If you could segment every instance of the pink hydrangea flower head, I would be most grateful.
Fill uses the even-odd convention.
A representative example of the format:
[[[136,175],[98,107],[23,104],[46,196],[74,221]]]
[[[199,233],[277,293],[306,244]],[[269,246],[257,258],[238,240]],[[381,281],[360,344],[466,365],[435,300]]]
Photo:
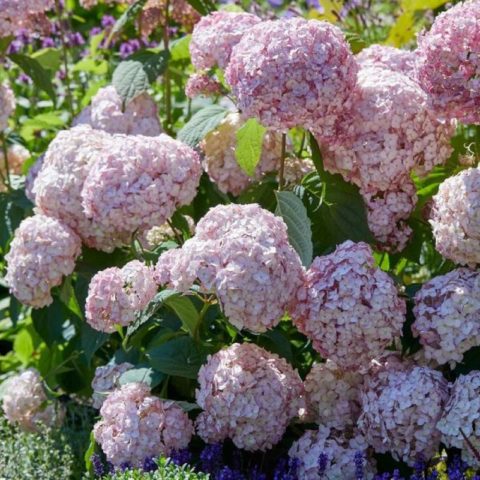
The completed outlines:
[[[109,393],[120,387],[119,380],[122,374],[132,369],[133,365],[127,362],[117,364],[113,364],[97,367],[95,371],[95,375],[92,384],[93,393],[92,397],[93,403],[93,408],[100,409]]]
[[[223,69],[228,65],[233,48],[241,39],[244,34],[261,22],[260,18],[252,14],[241,12],[236,12],[218,11],[203,17],[195,26],[192,34],[192,38],[189,46],[192,64],[199,70],[205,70],[217,66]]]
[[[135,136],[115,136],[107,149],[102,150],[97,160],[90,170],[81,192],[83,208],[86,216],[105,230],[109,231],[112,244],[122,245],[129,242],[135,232],[142,232],[154,226],[163,224],[172,216],[176,209],[191,202],[196,195],[202,170],[198,154],[192,148],[164,134],[155,137]]]
[[[16,107],[15,98],[14,94],[10,87],[7,83],[2,83],[4,84],[0,84],[0,132],[6,129],[8,125],[8,119],[12,114]],[[0,33],[0,37],[2,36]],[[1,26],[0,28],[1,33]],[[0,24],[1,25],[1,20]]]
[[[480,273],[464,268],[459,268],[444,275],[436,277],[425,283],[415,296],[415,305],[414,309],[415,321],[412,326],[412,330],[415,336],[419,337],[420,341],[423,346],[426,360],[433,360],[439,365],[449,363],[451,367],[462,360],[463,354],[471,348],[480,345]]]
[[[237,142],[236,133],[244,125],[244,121],[238,113],[232,113],[227,115],[217,128],[209,133],[201,143],[201,147],[204,153],[204,168],[210,178],[222,192],[238,195],[243,191],[253,182],[260,179],[267,173],[277,170],[281,156],[282,142],[281,135],[271,132],[267,132],[264,137],[261,157],[256,169],[254,177],[248,176],[239,166],[235,156]]]
[[[237,99],[239,108],[246,118],[255,117],[265,126],[284,131],[297,126],[315,129],[321,137],[334,134],[334,127],[338,117],[345,107],[346,102],[355,85],[358,67],[354,57],[340,29],[326,22],[296,18],[294,19],[269,21],[263,22],[248,31],[233,50],[230,63],[226,71],[226,79]]]
[[[418,36],[418,76],[421,87],[428,93],[431,106],[435,109],[438,114],[451,119],[457,119],[464,123],[480,124],[480,1],[472,0],[458,4],[436,17],[431,30]]]
[[[404,249],[411,237],[412,230],[407,223],[407,221],[414,210],[418,199],[415,186],[412,181],[406,179],[403,184],[392,187],[386,191],[360,191],[363,197],[367,208],[367,216],[369,228],[378,243],[378,248],[384,250],[392,252],[402,251]]]
[[[363,242],[357,243],[346,241],[331,254],[315,258],[306,274],[304,286],[297,293],[298,304],[292,314],[292,318],[298,329],[313,341],[313,346],[322,356],[335,362],[340,368],[354,370],[367,368],[371,360],[380,356],[391,342],[400,337],[406,313],[406,302],[399,297],[396,286],[388,274],[376,267],[372,252],[369,246]]]
[[[61,284],[64,276],[68,276],[73,272],[76,258],[81,254],[81,242],[79,237],[69,228],[56,219],[37,214],[22,221],[15,233],[8,253],[5,257],[8,265],[5,279],[10,288],[12,294],[21,302],[35,308],[41,308],[51,304],[53,300],[50,292],[52,288]]]
[[[34,31],[45,22],[44,12],[53,9],[55,5],[55,0],[0,0],[0,10],[1,14],[0,21],[0,38],[11,36],[16,34],[21,30]],[[0,112],[3,110],[0,107]]]
[[[196,401],[203,411],[197,418],[196,426],[198,434],[209,444],[230,438],[237,447],[249,451],[264,451],[269,449],[281,439],[288,425],[293,418],[299,415],[304,407],[303,392],[303,384],[297,372],[283,359],[253,344],[234,344],[207,358],[207,363],[202,366],[199,372],[198,379],[200,386],[196,393]]]
[[[438,448],[440,440],[440,432],[436,426],[449,396],[449,388],[448,383],[439,372],[426,367],[414,367],[408,370],[382,369],[375,375],[369,377],[361,394],[362,413],[359,419],[358,424],[368,443],[378,453],[390,452],[395,459],[402,460],[411,465],[420,455],[424,458],[431,458]]]
[[[335,480],[356,478],[356,453],[363,452],[363,471],[365,480],[371,480],[374,475],[374,461],[368,457],[366,450],[368,446],[364,438],[358,434],[350,438],[344,437],[324,426],[320,426],[318,430],[307,430],[302,437],[293,444],[289,451],[289,457],[299,460],[299,466],[297,472],[298,478],[305,480]],[[322,474],[319,470],[319,459],[321,454],[325,460],[325,469]]]
[[[123,268],[112,267],[99,272],[93,277],[90,284],[85,308],[87,321],[95,330],[111,333],[115,331],[116,325],[123,326],[129,326],[135,319],[135,313],[145,308],[155,295],[157,290],[153,269],[136,260],[127,263]]]
[[[362,68],[365,67],[379,67],[396,72],[401,73],[412,79],[416,79],[416,73],[415,69],[417,56],[415,51],[402,50],[394,47],[385,45],[374,44],[366,48],[356,55],[356,59]]]
[[[435,165],[442,164],[448,159],[452,151],[450,140],[454,133],[454,124],[439,121],[427,105],[427,96],[416,82],[400,73],[378,67],[367,67],[359,69],[358,84],[354,94],[351,98],[351,109],[346,112],[345,121],[341,122],[339,135],[323,148],[325,168],[333,173],[340,173],[346,180],[354,183],[364,190],[386,191],[397,185],[409,181],[411,172],[421,176],[427,174]]]
[[[222,85],[218,81],[206,74],[202,73],[195,73],[190,75],[185,88],[185,92],[186,96],[192,99],[198,96],[211,96],[220,95],[222,92]]]
[[[473,371],[468,374],[459,376],[453,384],[450,397],[444,409],[442,417],[436,426],[442,435],[442,442],[448,447],[455,447],[461,449],[461,455],[463,460],[467,462],[469,466],[476,469],[480,468],[480,462],[478,458],[471,449],[472,445],[478,451],[480,448],[480,440],[478,433],[480,426],[480,371]]]
[[[163,401],[156,397],[151,395],[148,386],[142,383],[129,383],[110,393],[100,409],[101,420],[94,425],[94,439],[99,443],[108,461],[117,467],[127,462],[134,467],[141,467],[145,459],[162,455],[167,456],[174,450],[180,450],[187,447],[193,434],[193,425],[185,412],[173,402]]]
[[[216,294],[224,313],[231,323],[239,329],[245,328],[253,332],[263,332],[278,324],[280,320],[295,298],[295,293],[302,283],[303,269],[298,255],[288,242],[287,226],[282,220],[255,204],[245,205],[230,204],[214,207],[198,222],[195,236],[185,242],[181,249],[171,250],[161,256],[156,267],[157,283],[166,284],[178,291],[187,292],[197,280],[202,291]]]
[[[105,131],[112,134],[138,135],[151,136],[159,136],[162,130],[158,116],[157,106],[153,98],[145,92],[128,102],[123,109],[123,101],[114,86],[108,86],[100,89],[92,99],[91,105],[84,110],[74,121],[74,125],[87,124],[96,129]]]
[[[116,245],[111,239],[112,235],[101,226],[87,219],[83,210],[81,193],[86,179],[93,163],[100,156],[100,152],[113,139],[107,134],[98,130],[93,130],[89,125],[81,125],[68,130],[60,132],[50,144],[45,155],[42,167],[35,181],[32,191],[38,212],[58,219],[71,228],[80,236],[85,244],[91,247],[107,251],[112,251]]]
[[[48,401],[42,380],[38,372],[34,369],[29,369],[21,373],[10,378],[6,382],[5,393],[3,397],[3,410],[8,422],[19,427],[23,430],[32,432],[37,431],[40,425],[51,427],[59,426],[63,420],[64,415],[64,411],[57,402],[53,403]]]
[[[26,176],[25,183],[25,193],[27,197],[31,201],[35,204],[35,194],[33,191],[35,183],[39,173],[42,168],[45,155],[41,154],[35,161],[33,165],[29,169]]]
[[[315,363],[306,378],[304,383],[306,392],[307,414],[308,418],[320,425],[333,429],[337,432],[351,431],[360,415],[360,401],[359,394],[363,379],[363,375],[358,372],[351,372],[342,370],[332,360],[327,360],[326,363]]]
[[[438,192],[433,199],[432,213],[430,222],[436,242],[436,249],[446,258],[458,264],[474,267],[480,263],[480,168],[471,168],[461,172],[457,175],[446,179],[440,186]]]

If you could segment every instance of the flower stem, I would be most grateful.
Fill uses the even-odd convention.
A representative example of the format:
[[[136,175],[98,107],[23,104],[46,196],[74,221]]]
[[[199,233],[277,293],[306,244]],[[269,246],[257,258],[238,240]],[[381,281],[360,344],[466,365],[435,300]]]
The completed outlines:
[[[171,85],[169,72],[168,65],[163,75],[164,93],[165,102],[166,120],[166,129],[167,133],[171,133],[172,119],[171,91]],[[169,22],[169,8],[170,4],[169,0],[167,0],[165,6],[165,21],[163,33],[164,48],[168,53],[169,49],[169,34],[168,30]]]
[[[285,165],[286,147],[286,134],[282,134],[281,156],[281,159],[279,171],[279,180],[278,189],[280,192],[283,188],[284,184],[284,169]]]

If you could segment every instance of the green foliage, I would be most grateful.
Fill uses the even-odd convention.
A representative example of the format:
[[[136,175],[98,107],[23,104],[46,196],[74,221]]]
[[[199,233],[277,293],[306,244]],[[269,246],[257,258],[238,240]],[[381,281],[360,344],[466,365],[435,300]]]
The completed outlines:
[[[250,176],[254,177],[256,169],[261,157],[264,137],[267,129],[260,124],[256,119],[248,119],[236,133],[236,141],[235,156],[239,166]]]

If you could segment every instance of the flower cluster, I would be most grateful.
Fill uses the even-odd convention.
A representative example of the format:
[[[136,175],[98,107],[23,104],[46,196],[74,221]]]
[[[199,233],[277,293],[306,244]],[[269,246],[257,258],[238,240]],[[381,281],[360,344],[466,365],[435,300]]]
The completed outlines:
[[[78,236],[68,227],[56,219],[37,214],[22,221],[16,232],[10,246],[10,251],[5,257],[8,265],[5,279],[15,297],[23,303],[36,308],[40,308],[51,304],[53,299],[50,293],[51,288],[60,285],[64,276],[70,275],[74,270],[76,258],[81,254],[81,242]]]
[[[266,133],[263,141],[261,158],[256,168],[254,177],[248,176],[239,166],[235,156],[235,152],[237,141],[235,133],[245,124],[238,113],[232,113],[227,115],[217,128],[208,134],[202,142],[201,147],[204,153],[204,168],[210,178],[222,192],[238,195],[250,185],[253,181],[258,180],[265,174],[277,170],[281,156],[282,144],[281,135],[270,132]]]
[[[222,85],[218,81],[206,74],[202,73],[193,73],[189,78],[185,88],[185,92],[186,96],[192,99],[196,97],[201,95],[206,96],[210,96],[219,95],[222,91]]]
[[[160,257],[156,269],[157,280],[159,284],[166,284],[178,291],[187,292],[198,278],[202,291],[216,293],[224,313],[231,323],[239,329],[245,328],[254,332],[263,332],[277,324],[295,297],[295,293],[301,284],[303,275],[303,269],[298,255],[288,242],[287,228],[283,220],[254,204],[246,205],[231,205],[213,207],[197,224],[195,236],[185,242],[182,248],[168,251]]]
[[[237,447],[248,451],[265,450],[269,449],[281,439],[290,421],[301,413],[304,407],[302,382],[297,372],[283,359],[253,344],[234,344],[210,357],[201,368],[198,377],[200,387],[196,394],[197,403],[204,410],[197,419],[197,432],[207,442],[211,443],[230,438]]]
[[[435,110],[446,118],[454,118],[466,123],[480,124],[480,2],[476,0],[468,0],[453,7],[438,16],[429,31],[419,36],[418,41],[418,76],[420,84],[429,96],[430,103]]]
[[[16,34],[21,30],[35,30],[39,23],[42,24],[43,16],[44,12],[53,9],[55,5],[55,0],[0,0],[0,38],[11,36]]]
[[[93,129],[102,130],[112,134],[116,133],[130,135],[158,136],[162,131],[158,116],[157,107],[153,98],[146,93],[143,93],[126,104],[125,109],[123,106],[123,101],[114,86],[109,86],[99,90],[96,95],[92,98],[91,105],[85,108],[73,122],[74,126],[84,124],[90,125]]]
[[[472,347],[480,345],[480,273],[464,268],[460,268],[441,276],[436,277],[425,283],[415,296],[415,305],[414,309],[415,321],[412,326],[413,333],[420,338],[426,359],[435,361],[440,365],[448,363],[452,366],[461,361],[464,353]]]
[[[7,128],[8,124],[8,119],[12,113],[15,109],[15,97],[13,92],[7,83],[0,84],[0,132]]]
[[[117,364],[111,364],[99,367],[96,368],[94,378],[92,381],[93,396],[92,394],[93,407],[97,409],[101,408],[108,394],[117,388],[120,387],[119,380],[122,374],[133,368],[133,365],[127,362]]]
[[[474,267],[480,263],[480,168],[471,168],[447,179],[440,185],[438,193],[434,197],[431,220],[432,227],[437,249],[444,257],[458,264]]]
[[[288,453],[291,458],[299,460],[298,478],[305,480],[318,480],[322,479],[331,480],[361,478],[367,480],[373,478],[373,463],[364,453],[368,447],[364,438],[358,434],[350,439],[334,434],[329,428],[322,426],[317,430],[309,430],[298,440],[292,446]],[[356,460],[359,452],[361,454],[360,465],[362,472],[362,476],[358,477],[355,472],[358,467]]]
[[[476,468],[480,468],[480,462],[478,456],[472,451],[472,447],[480,452],[480,440],[478,434],[480,427],[480,371],[474,371],[466,375],[460,375],[453,384],[450,397],[445,407],[443,415],[437,425],[438,430],[442,433],[442,441],[449,447],[455,447],[461,449],[462,458],[470,465]]]
[[[122,268],[112,267],[97,273],[93,278],[90,284],[85,307],[87,321],[95,330],[111,333],[115,331],[116,325],[127,326],[135,320],[135,312],[144,309],[155,295],[157,290],[153,270],[137,260],[128,263]]]
[[[3,397],[3,410],[8,421],[26,431],[36,431],[40,424],[51,427],[60,424],[63,420],[64,413],[62,408],[58,405],[54,403],[49,403],[45,391],[40,375],[35,369],[28,369],[22,373],[12,377],[6,381],[5,389],[5,393]]]
[[[355,57],[362,68],[369,67],[379,67],[406,75],[412,79],[416,78],[415,70],[417,57],[416,52],[413,51],[403,50],[390,46],[374,44],[369,47],[364,49]]]
[[[153,137],[117,135],[113,136],[84,124],[59,133],[47,150],[42,168],[35,182],[33,189],[38,212],[58,218],[77,232],[86,245],[102,250],[111,251],[116,247],[129,243],[134,232],[147,230],[154,226],[163,224],[179,206],[189,203],[195,196],[201,173],[200,159],[193,149],[163,134]]]
[[[338,432],[349,430],[355,425],[360,413],[360,403],[359,394],[363,379],[363,375],[358,372],[351,372],[342,370],[332,360],[327,360],[326,363],[317,363],[313,365],[311,370],[307,376],[304,383],[306,395],[307,411],[307,418],[312,420],[319,425],[325,426]]]
[[[25,181],[25,193],[27,197],[31,202],[35,204],[35,200],[36,196],[33,190],[34,188],[35,182],[41,169],[42,169],[45,156],[43,153],[35,161],[28,170]]]
[[[406,312],[405,301],[398,296],[397,288],[389,275],[376,267],[371,249],[367,244],[348,241],[339,246],[332,254],[315,258],[306,275],[304,286],[297,293],[298,304],[292,314],[292,318],[298,329],[313,341],[314,348],[327,358],[335,362],[340,368],[351,369],[367,368],[371,360],[381,355],[394,339],[400,336]]]
[[[187,447],[193,434],[193,425],[184,411],[173,402],[163,401],[156,397],[151,395],[148,386],[142,383],[129,383],[109,394],[100,411],[102,419],[94,425],[94,439],[99,443],[109,462],[118,468],[123,464],[128,464],[134,467],[141,467],[146,459],[163,455],[167,456],[174,450],[180,450]]]
[[[202,18],[195,26],[193,32],[189,48],[190,48],[191,62],[198,70],[207,70],[218,65],[222,69],[228,65],[233,48],[241,39],[244,34],[252,29],[252,27],[261,22],[261,19],[254,15],[248,13],[220,11],[221,12],[215,12]]]
[[[449,394],[448,384],[440,372],[424,367],[417,366],[409,369],[381,368],[366,380],[364,389],[360,392],[362,412],[358,422],[359,427],[369,445],[373,447],[377,453],[390,452],[395,459],[404,461],[411,464],[420,456],[424,458],[431,458],[438,447],[440,440],[440,432],[436,426],[441,416]]]
[[[324,21],[294,19],[262,22],[248,31],[234,48],[226,72],[226,78],[238,102],[238,106],[246,118],[255,117],[265,126],[284,131],[296,126],[314,129],[320,137],[327,137],[334,134],[335,123],[355,85],[358,67],[354,57],[340,29]]]

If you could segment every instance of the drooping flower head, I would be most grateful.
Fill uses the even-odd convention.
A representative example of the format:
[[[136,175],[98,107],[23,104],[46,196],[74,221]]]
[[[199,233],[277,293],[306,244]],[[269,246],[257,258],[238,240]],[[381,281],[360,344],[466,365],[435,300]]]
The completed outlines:
[[[395,459],[404,461],[411,465],[415,462],[418,457],[431,458],[439,446],[440,438],[440,432],[436,427],[449,396],[448,384],[440,372],[424,367],[414,367],[410,369],[381,369],[366,380],[364,389],[361,393],[362,413],[358,422],[359,427],[369,445],[373,447],[377,453],[383,453],[390,452]]]
[[[321,137],[334,135],[334,126],[355,84],[358,67],[354,57],[340,29],[324,21],[293,19],[262,22],[248,31],[233,50],[230,62],[226,72],[226,78],[237,99],[239,108],[246,118],[255,117],[265,126],[284,131],[296,126],[315,129]]]
[[[117,467],[127,463],[133,467],[142,467],[145,459],[160,456],[167,456],[174,450],[180,450],[187,447],[193,434],[193,425],[184,411],[173,402],[161,400],[157,397],[151,395],[148,386],[142,383],[129,383],[109,394],[100,411],[102,419],[94,425],[95,440],[99,443],[108,461]]]
[[[156,267],[157,280],[159,284],[167,284],[178,291],[187,292],[197,280],[203,291],[217,294],[222,310],[231,323],[240,329],[245,328],[254,332],[263,332],[277,324],[294,299],[295,293],[301,284],[303,271],[298,255],[289,243],[286,224],[279,218],[255,204],[247,205],[231,205],[213,207],[198,223],[195,236],[185,242],[181,249],[170,250],[161,256]]]
[[[457,119],[464,123],[480,124],[480,0],[471,0],[458,4],[436,17],[431,30],[418,36],[418,76],[421,87],[428,93],[430,103],[438,114],[450,119]]]
[[[431,220],[432,229],[436,244],[436,249],[446,258],[458,264],[473,267],[480,263],[480,168],[471,168],[461,172],[457,175],[446,179],[440,186],[438,192],[434,197]]]
[[[35,308],[41,308],[51,304],[53,300],[50,292],[52,288],[61,284],[64,276],[70,275],[74,270],[76,258],[81,254],[81,240],[68,226],[53,218],[37,214],[22,221],[15,233],[8,253],[5,257],[7,264],[7,273],[5,279],[13,295],[21,302]]]
[[[217,65],[222,69],[226,68],[229,62],[233,47],[240,41],[245,32],[247,32],[254,26],[261,22],[261,19],[252,14],[240,12],[235,12],[219,11],[210,14],[201,18],[194,28],[191,41],[189,45],[192,64],[199,70],[207,70]]]
[[[468,465],[476,469],[480,467],[480,461],[471,448],[473,446],[478,452],[480,449],[480,440],[478,433],[480,426],[480,371],[473,371],[466,375],[460,375],[453,384],[450,397],[444,409],[443,415],[437,425],[438,430],[442,433],[442,441],[449,447],[455,447],[461,449],[461,453],[462,459],[468,463]]]
[[[200,386],[196,393],[197,404],[204,410],[197,419],[197,432],[207,443],[214,443],[230,438],[237,447],[250,451],[264,451],[269,449],[281,439],[290,421],[297,416],[304,407],[303,392],[303,384],[297,372],[283,359],[253,344],[234,344],[209,357],[207,363],[201,367],[198,378]]]
[[[3,397],[3,410],[7,419],[12,425],[16,425],[25,431],[37,431],[40,425],[51,427],[58,426],[63,420],[64,412],[60,405],[48,401],[40,374],[34,369],[29,369],[8,379],[4,389],[5,393]]]
[[[396,286],[388,274],[376,267],[372,252],[369,246],[362,242],[356,244],[348,240],[340,245],[332,254],[315,258],[306,275],[304,286],[297,293],[298,304],[292,314],[292,318],[298,329],[313,341],[313,346],[322,356],[335,362],[340,368],[357,370],[367,368],[371,360],[380,356],[393,341],[400,336],[406,312],[406,302],[399,297]]]
[[[480,273],[464,268],[460,268],[441,276],[436,277],[425,283],[415,296],[415,305],[414,309],[415,321],[412,326],[413,334],[418,336],[423,347],[426,360],[433,360],[440,365],[448,363],[452,366],[462,361],[463,354],[471,348],[480,345]]]
[[[122,374],[133,368],[133,365],[127,362],[117,364],[111,364],[99,367],[96,368],[94,378],[92,381],[93,396],[92,394],[93,408],[100,409],[109,393],[120,387],[119,380]]]
[[[145,308],[155,295],[157,290],[153,270],[139,261],[135,260],[128,263],[122,268],[112,267],[97,273],[91,281],[85,307],[87,321],[94,329],[109,333],[115,332],[116,326],[128,326],[134,321],[136,312]]]
[[[201,147],[205,155],[204,162],[204,167],[210,178],[222,192],[238,195],[250,185],[253,181],[258,180],[265,174],[276,170],[280,163],[282,144],[281,135],[267,132],[264,137],[261,157],[256,169],[254,177],[248,176],[238,164],[235,154],[237,143],[237,131],[245,124],[238,113],[232,113],[227,115],[217,128],[210,132],[201,143]]]
[[[114,86],[109,86],[100,89],[92,99],[90,106],[83,110],[73,123],[75,125],[89,124],[93,129],[102,130],[111,134],[116,134],[153,136],[159,136],[162,130],[158,116],[157,107],[153,98],[146,93],[143,93],[126,104],[124,108],[122,99],[116,90]]]

